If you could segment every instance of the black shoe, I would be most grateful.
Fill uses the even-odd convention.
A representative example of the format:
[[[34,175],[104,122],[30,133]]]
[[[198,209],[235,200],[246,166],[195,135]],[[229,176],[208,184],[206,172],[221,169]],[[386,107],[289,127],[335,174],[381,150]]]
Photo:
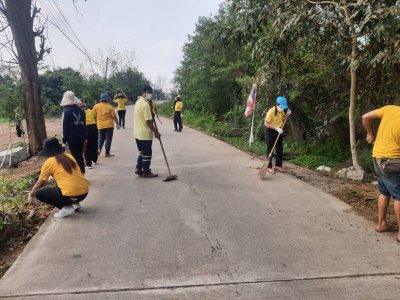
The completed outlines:
[[[174,129],[174,131],[179,131],[176,129]]]

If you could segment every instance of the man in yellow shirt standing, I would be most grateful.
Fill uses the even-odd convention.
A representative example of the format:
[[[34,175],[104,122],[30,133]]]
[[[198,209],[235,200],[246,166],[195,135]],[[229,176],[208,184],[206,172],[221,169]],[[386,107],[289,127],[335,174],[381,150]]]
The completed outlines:
[[[142,88],[142,95],[138,97],[138,99],[135,104],[134,113],[134,125],[133,123],[134,131],[134,135],[139,153],[138,155],[135,173],[136,174],[145,178],[157,177],[159,174],[152,173],[150,168],[152,156],[152,147],[153,133],[155,138],[160,138],[161,136],[153,123],[152,109],[149,102],[152,98],[153,89],[148,84]]]
[[[126,108],[126,104],[128,100],[128,98],[124,92],[118,90],[114,98],[113,102],[118,104],[117,109],[119,124],[119,126],[125,129],[125,122]]]
[[[93,111],[97,122],[97,126],[99,134],[98,149],[98,155],[100,155],[103,146],[105,143],[105,157],[109,157],[114,156],[110,152],[113,135],[114,127],[113,120],[116,125],[116,128],[119,129],[120,128],[118,122],[115,112],[112,106],[108,103],[111,99],[107,93],[102,93],[100,96],[100,102],[93,107]]]
[[[373,162],[374,168],[378,181],[378,187],[380,194],[378,198],[378,223],[375,229],[378,232],[385,232],[390,230],[390,226],[387,224],[386,217],[391,196],[394,200],[394,208],[399,230],[397,236],[397,240],[400,244],[400,106],[392,105],[388,105],[376,110],[370,111],[362,116],[362,122],[367,134],[366,140],[370,144],[374,144],[373,149]],[[381,119],[377,134],[376,139],[372,131],[372,119]]]
[[[179,96],[176,96],[176,99],[174,107],[174,131],[176,131],[181,132],[183,127],[181,118],[183,114],[183,104],[181,96],[177,95]],[[178,126],[179,124],[179,128]]]

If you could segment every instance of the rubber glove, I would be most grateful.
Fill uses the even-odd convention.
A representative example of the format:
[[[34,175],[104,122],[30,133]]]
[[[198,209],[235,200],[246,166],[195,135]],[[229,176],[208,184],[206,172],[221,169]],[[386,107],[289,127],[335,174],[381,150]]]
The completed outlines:
[[[286,113],[286,116],[290,116],[292,112],[289,108]]]
[[[279,127],[276,127],[275,130],[280,134],[284,133],[283,132],[283,129]]]

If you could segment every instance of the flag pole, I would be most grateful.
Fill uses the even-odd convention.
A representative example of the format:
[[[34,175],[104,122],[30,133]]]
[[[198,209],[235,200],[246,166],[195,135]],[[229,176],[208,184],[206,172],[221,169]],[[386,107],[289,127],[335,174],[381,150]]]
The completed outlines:
[[[250,135],[249,140],[249,147],[251,147],[251,146],[254,141],[254,128],[255,112],[255,104],[254,106],[252,120]]]

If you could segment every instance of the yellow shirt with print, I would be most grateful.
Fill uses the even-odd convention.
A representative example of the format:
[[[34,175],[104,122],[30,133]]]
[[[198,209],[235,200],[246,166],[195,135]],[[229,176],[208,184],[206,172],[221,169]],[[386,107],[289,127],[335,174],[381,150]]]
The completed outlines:
[[[153,119],[149,103],[144,97],[140,96],[139,97],[135,104],[133,119],[134,121],[133,127],[134,134],[134,138],[140,140],[153,140],[153,133],[147,125],[146,121],[153,120]]]
[[[183,102],[181,101],[177,101],[175,105],[175,111],[179,112],[182,111],[183,107]]]
[[[97,125],[98,129],[112,128],[115,126],[114,125],[113,121],[116,116],[116,114],[113,108],[110,104],[104,102],[100,102],[93,107],[93,111],[97,119]]]
[[[94,112],[90,109],[85,109],[84,112],[85,112],[86,120],[86,125],[91,125],[96,124],[95,117],[95,116]]]
[[[57,162],[55,157],[50,157],[43,164],[39,178],[41,180],[47,181],[50,175],[53,177],[61,191],[63,196],[77,196],[82,195],[88,193],[89,187],[88,180],[85,179],[80,170],[78,164],[76,164],[76,167],[72,170],[72,174],[70,174]],[[76,163],[76,161],[72,155],[66,153],[65,155]]]
[[[376,110],[377,115],[381,120],[377,134],[373,149],[373,157],[378,158],[400,158],[400,106],[392,105],[388,105]]]
[[[279,110],[275,116],[275,106],[268,110],[268,111],[266,115],[265,122],[266,122],[276,127],[280,127],[280,129],[283,125],[283,124],[285,117],[285,113],[283,112],[279,112]]]
[[[117,110],[126,110],[126,108],[127,98],[116,98],[115,100],[114,98],[114,103],[118,103]]]

